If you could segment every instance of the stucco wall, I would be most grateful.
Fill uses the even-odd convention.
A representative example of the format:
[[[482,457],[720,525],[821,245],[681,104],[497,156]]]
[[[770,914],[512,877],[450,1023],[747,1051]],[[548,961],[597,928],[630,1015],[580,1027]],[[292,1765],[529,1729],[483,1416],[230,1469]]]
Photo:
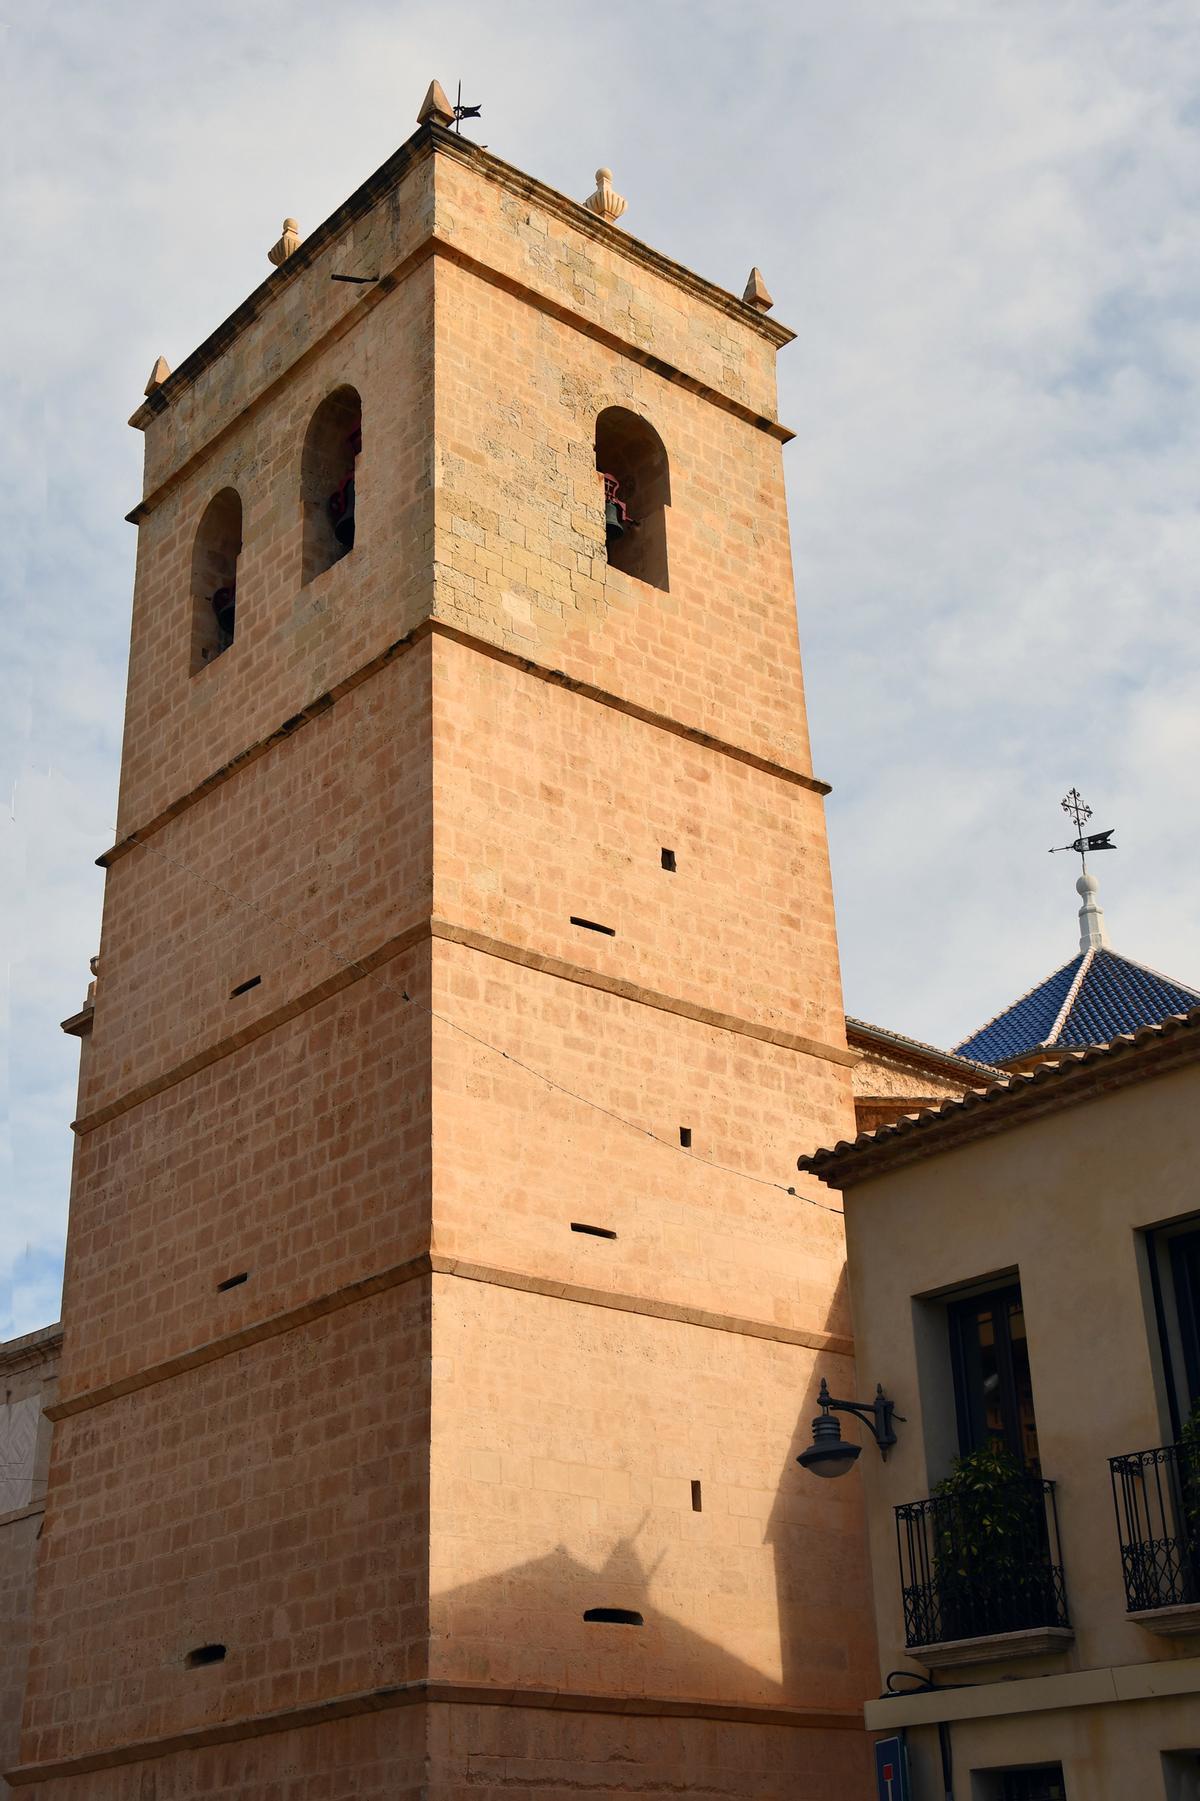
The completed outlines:
[[[1135,1683],[1119,1672],[1152,1663],[1163,1666],[1160,1692],[1192,1692],[1190,1704],[1143,1699],[1120,1710],[1081,1704],[1035,1720],[1026,1712],[954,1724],[964,1766],[1062,1758],[1072,1798],[1164,1794],[1160,1750],[1193,1746],[1200,1670],[1196,1639],[1164,1637],[1128,1620],[1108,1470],[1109,1456],[1160,1446],[1170,1439],[1141,1229],[1196,1212],[1195,1170],[1200,1152],[1200,1069],[1192,1065],[1118,1089],[894,1169],[853,1188],[846,1197],[849,1267],[861,1387],[882,1381],[908,1419],[885,1466],[868,1450],[859,1464],[867,1496],[882,1671],[922,1668],[920,1656],[905,1653],[893,1506],[927,1496],[956,1451],[945,1294],[970,1283],[1020,1278],[1043,1473],[1055,1483],[1073,1644],[1055,1655],[950,1671],[943,1680],[996,1683],[1001,1675],[1045,1682],[1039,1707],[1077,1691],[1052,1684],[1077,1672],[1101,1672],[1092,1701],[1114,1698]],[[891,1704],[880,1704],[871,1715],[881,1725]]]

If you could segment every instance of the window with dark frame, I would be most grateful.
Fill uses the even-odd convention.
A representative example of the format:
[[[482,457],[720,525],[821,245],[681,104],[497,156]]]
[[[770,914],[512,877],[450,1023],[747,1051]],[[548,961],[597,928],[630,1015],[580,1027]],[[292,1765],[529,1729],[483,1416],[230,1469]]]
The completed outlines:
[[[1190,1407],[1200,1400],[1200,1228],[1175,1236],[1169,1241],[1171,1268],[1182,1348],[1183,1374]]]
[[[1065,1801],[1066,1792],[1061,1764],[1013,1769],[1000,1772],[999,1801]]]
[[[960,1452],[964,1455],[987,1446],[1006,1450],[1032,1475],[1041,1475],[1041,1469],[1022,1298],[1018,1282],[950,1304],[948,1316]]]
[[[1144,1234],[1172,1440],[1178,1440],[1185,1419],[1200,1401],[1200,1220],[1191,1217],[1147,1230]]]

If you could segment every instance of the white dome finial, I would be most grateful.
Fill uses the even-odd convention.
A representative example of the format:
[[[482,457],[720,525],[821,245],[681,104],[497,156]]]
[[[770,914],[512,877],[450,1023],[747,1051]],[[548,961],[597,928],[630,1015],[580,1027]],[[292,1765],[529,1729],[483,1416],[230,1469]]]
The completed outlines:
[[[1105,948],[1108,943],[1103,911],[1097,899],[1099,885],[1096,876],[1085,870],[1076,881],[1076,889],[1083,902],[1079,911],[1080,937],[1080,948],[1083,952],[1093,948]]]

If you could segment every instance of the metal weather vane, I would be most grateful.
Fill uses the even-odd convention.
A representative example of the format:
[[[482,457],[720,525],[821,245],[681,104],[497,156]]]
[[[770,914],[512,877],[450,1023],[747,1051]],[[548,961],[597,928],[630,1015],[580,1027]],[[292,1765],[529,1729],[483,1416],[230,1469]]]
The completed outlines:
[[[480,117],[482,109],[480,105],[463,105],[461,97],[461,82],[459,80],[456,101],[452,109],[455,122],[455,131],[461,136],[462,120]]]
[[[1060,803],[1063,810],[1075,824],[1077,836],[1069,845],[1051,847],[1050,854],[1062,851],[1072,851],[1080,856],[1083,870],[1086,874],[1086,853],[1117,849],[1112,839],[1115,828],[1089,834],[1084,831],[1086,823],[1092,816],[1092,810],[1084,801],[1077,788],[1073,787]]]

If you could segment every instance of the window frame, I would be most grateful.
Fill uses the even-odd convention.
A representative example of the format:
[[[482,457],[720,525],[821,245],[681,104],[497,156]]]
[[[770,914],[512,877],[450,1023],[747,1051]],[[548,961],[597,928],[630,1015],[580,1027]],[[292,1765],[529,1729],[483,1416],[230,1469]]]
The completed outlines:
[[[1145,1254],[1157,1342],[1160,1394],[1166,1404],[1166,1426],[1172,1442],[1178,1442],[1184,1420],[1200,1399],[1200,1214],[1193,1213],[1143,1229],[1140,1234]]]
[[[985,1306],[990,1306],[994,1321],[996,1366],[1000,1384],[999,1404],[1005,1446],[1024,1470],[1027,1464],[1021,1428],[1018,1392],[1013,1360],[1009,1310],[1015,1298],[1026,1317],[1019,1278],[997,1286],[947,1300],[946,1308],[959,1454],[967,1455],[986,1446],[991,1435],[978,1429],[972,1402],[973,1396],[965,1324]],[[1035,1438],[1037,1428],[1035,1408],[1033,1412]]]

